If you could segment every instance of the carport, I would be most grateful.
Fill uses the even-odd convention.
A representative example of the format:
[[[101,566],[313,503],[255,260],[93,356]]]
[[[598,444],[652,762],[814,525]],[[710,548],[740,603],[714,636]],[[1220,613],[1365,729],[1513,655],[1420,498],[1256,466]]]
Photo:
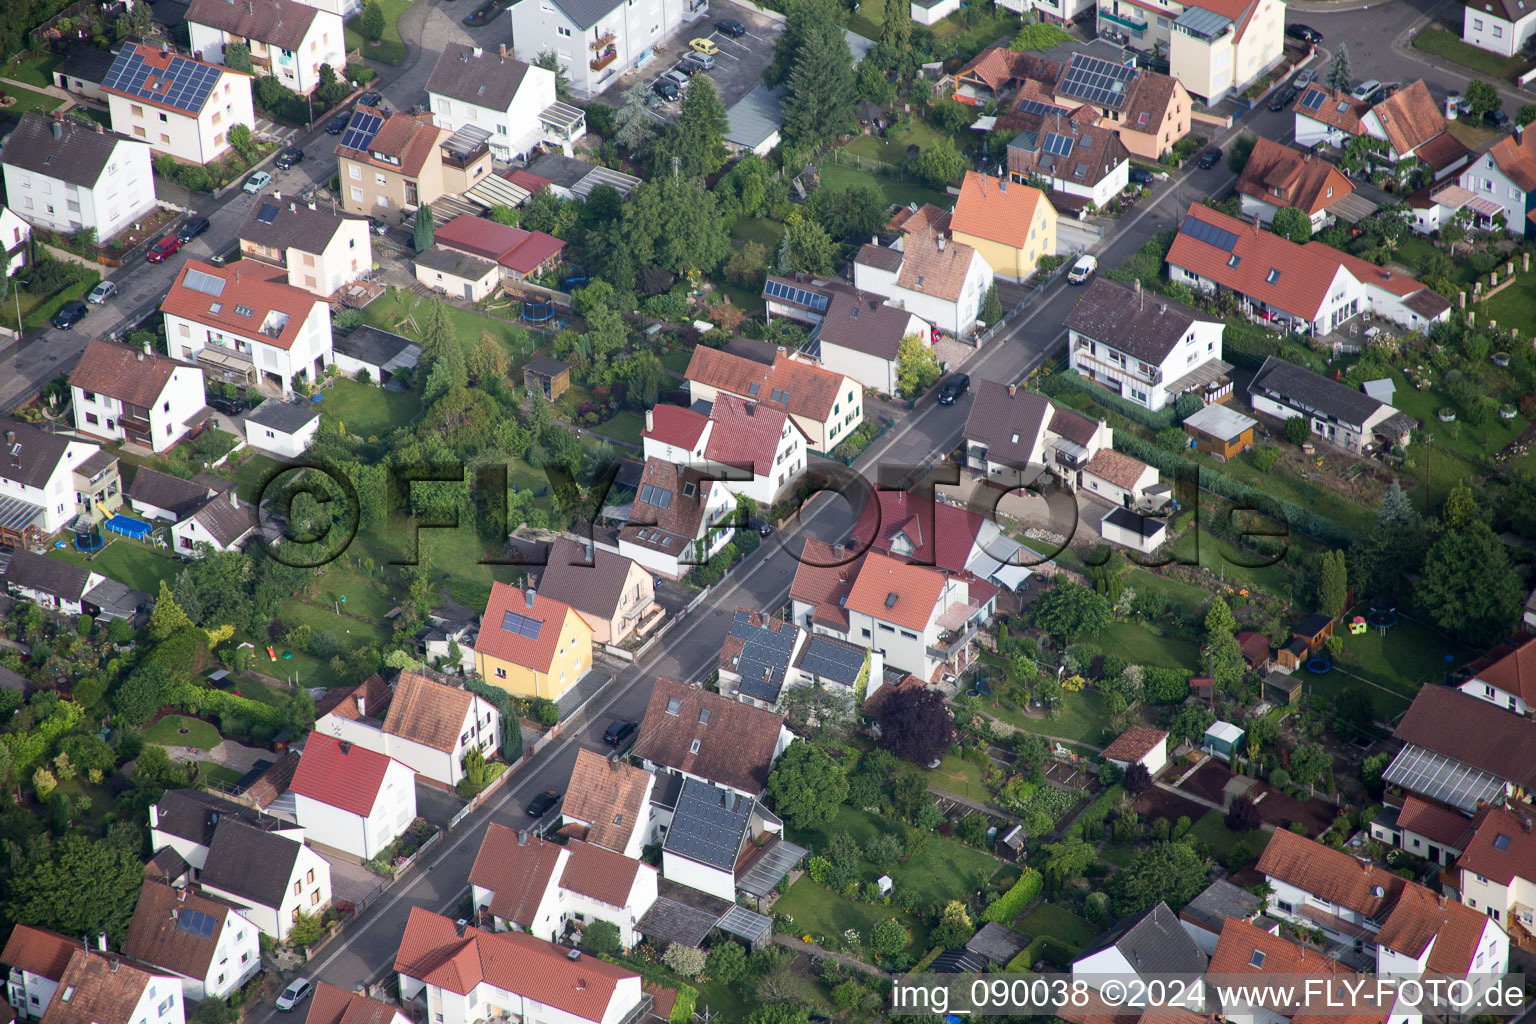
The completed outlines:
[[[768,847],[747,870],[737,883],[738,889],[749,895],[760,897],[769,893],[784,878],[787,873],[805,857],[808,850],[781,839]]]

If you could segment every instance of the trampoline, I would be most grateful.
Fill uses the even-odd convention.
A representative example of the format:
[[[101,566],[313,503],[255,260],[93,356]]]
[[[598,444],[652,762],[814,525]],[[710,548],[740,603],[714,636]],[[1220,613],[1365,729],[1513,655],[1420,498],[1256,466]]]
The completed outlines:
[[[1369,626],[1382,630],[1390,629],[1398,625],[1398,615],[1395,609],[1381,609],[1373,608],[1366,617],[1366,621]]]
[[[100,528],[95,522],[89,522],[75,526],[74,534],[74,545],[77,550],[90,552],[98,550],[104,546],[104,539]]]
[[[552,304],[544,302],[537,302],[529,300],[524,302],[521,315],[524,320],[533,323],[544,323],[553,318],[554,313]]]
[[[152,526],[148,523],[120,514],[116,514],[103,525],[106,530],[134,539],[141,540],[145,539],[152,531]]]
[[[1319,675],[1326,674],[1331,671],[1332,665],[1331,660],[1323,657],[1313,657],[1307,660],[1306,667],[1310,673]]]

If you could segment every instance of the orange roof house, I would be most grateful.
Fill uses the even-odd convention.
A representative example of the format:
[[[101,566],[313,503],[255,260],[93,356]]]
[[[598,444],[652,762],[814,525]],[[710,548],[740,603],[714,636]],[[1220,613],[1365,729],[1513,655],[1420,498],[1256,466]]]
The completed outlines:
[[[477,672],[488,682],[519,695],[555,700],[591,668],[593,627],[579,613],[565,603],[537,593],[534,589],[521,590],[499,582],[494,583],[474,646]]]
[[[1258,138],[1236,186],[1237,191],[1244,197],[1242,203],[1245,214],[1257,216],[1268,223],[1278,209],[1289,207],[1299,209],[1309,217],[1315,227],[1323,223],[1331,206],[1354,191],[1354,186],[1335,165],[1311,153],[1302,153],[1286,145],[1264,138]]]
[[[1054,254],[1056,247],[1057,215],[1048,198],[1039,189],[974,172],[967,172],[950,222],[951,237],[978,251],[998,275],[1015,280],[1022,280],[1032,275],[1040,258]]]

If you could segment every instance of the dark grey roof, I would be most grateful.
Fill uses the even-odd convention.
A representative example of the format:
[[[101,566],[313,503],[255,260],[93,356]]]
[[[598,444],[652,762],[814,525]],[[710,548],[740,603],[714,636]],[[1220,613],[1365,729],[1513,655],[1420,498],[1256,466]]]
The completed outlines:
[[[18,548],[12,554],[4,575],[5,581],[11,585],[49,594],[63,600],[78,601],[83,597],[89,583],[90,571],[80,566]]]
[[[1340,423],[1360,427],[1384,405],[1380,402],[1357,390],[1270,355],[1266,359],[1249,386],[1249,395],[1260,394],[1299,411],[1320,413]]]
[[[252,807],[198,790],[176,789],[166,791],[156,805],[155,829],[203,846],[209,845],[220,821],[237,820],[265,831],[296,827],[291,824],[261,812]]]
[[[217,825],[201,875],[201,883],[265,907],[280,907],[302,845],[294,839],[255,828],[241,821],[224,819]]]
[[[1053,404],[1043,396],[1020,389],[1011,394],[1009,387],[995,381],[979,381],[963,434],[966,440],[987,445],[989,461],[1021,468],[1025,466],[1044,427],[1052,418]]]
[[[1333,621],[1330,617],[1321,613],[1310,613],[1292,628],[1293,635],[1300,635],[1308,637],[1315,636],[1324,630]]]
[[[1219,933],[1228,917],[1246,919],[1259,910],[1260,901],[1258,897],[1226,880],[1218,879],[1209,886],[1181,910],[1180,916],[1204,926],[1211,931]]]
[[[333,350],[364,363],[380,367],[399,356],[416,343],[409,339],[365,324],[345,335],[336,337],[333,342]]]
[[[1139,975],[1166,974],[1182,977],[1191,977],[1203,974],[1208,964],[1208,957],[1195,943],[1166,903],[1160,901],[1153,906],[1119,922],[1080,954],[1079,959],[1115,946]]]
[[[912,314],[908,311],[887,304],[883,298],[844,287],[836,287],[828,289],[831,297],[826,314],[814,332],[814,340],[820,344],[832,344],[891,361],[896,360],[901,342],[906,335]]]
[[[490,261],[438,245],[434,245],[426,250],[415,255],[413,260],[419,265],[458,278],[471,281],[478,281],[497,270],[497,265]]]
[[[568,189],[577,184],[597,166],[586,161],[564,156],[558,153],[547,153],[530,163],[527,168],[528,172],[548,180],[554,184]],[[594,2],[605,5],[605,10],[618,4],[609,0],[577,0],[578,3]],[[569,9],[562,6],[569,14]]]
[[[684,777],[676,772],[663,770],[654,773],[656,780],[652,793],[650,801],[652,805],[671,810],[675,808],[681,793]]]
[[[1065,321],[1067,328],[1151,364],[1160,365],[1196,321],[1220,322],[1183,304],[1154,295],[1148,296],[1132,285],[1096,276]]]
[[[1021,934],[998,922],[986,922],[965,945],[964,949],[984,957],[993,964],[1005,965],[1027,946],[1029,940]]]
[[[43,431],[17,421],[5,420],[0,425],[4,432],[4,446],[0,453],[0,479],[13,481],[25,487],[44,489],[67,450],[70,439],[55,433]]]
[[[965,949],[944,951],[931,962],[929,969],[932,973],[955,974],[968,974],[979,973],[987,969],[988,963],[984,957]]]
[[[621,6],[621,0],[554,0],[557,7],[580,28],[584,30],[592,27],[607,14]]]
[[[666,878],[660,878],[658,882],[657,899],[635,926],[644,934],[653,939],[699,946],[733,904],[728,901]]]
[[[819,634],[812,634],[795,665],[802,672],[850,686],[854,685],[868,657],[868,651],[854,644]]]
[[[84,601],[100,610],[102,615],[108,618],[131,619],[138,610],[151,602],[150,595],[132,588],[114,579],[105,579],[84,594]]]
[[[727,872],[734,872],[735,862],[748,827],[754,801],[730,790],[691,778],[684,782],[675,812],[664,842],[663,849]]]
[[[193,517],[224,549],[232,546],[256,528],[256,518],[250,505],[239,502],[232,490],[228,496],[220,495],[208,501]]]
[[[463,102],[498,111],[506,111],[510,108],[530,65],[511,57],[457,43],[448,43],[430,76],[426,88],[429,93],[435,93]]]
[[[112,52],[92,46],[78,46],[71,50],[53,70],[54,75],[62,74],[69,78],[100,84],[112,66],[115,58]]]
[[[750,149],[755,149],[781,130],[783,118],[781,107],[782,89],[771,89],[765,84],[760,84],[727,111],[728,125],[725,137],[728,142]]]
[[[320,412],[313,402],[306,401],[297,403],[268,400],[264,402],[248,414],[247,419],[261,426],[285,433],[293,434],[320,417]]]
[[[554,358],[541,356],[530,360],[524,367],[525,372],[530,371],[539,376],[552,377],[569,370],[569,364]]]
[[[290,201],[286,202],[264,197],[254,204],[239,233],[239,238],[263,247],[281,250],[295,248],[305,253],[320,254],[329,245],[337,230],[347,221],[360,218],[324,207],[311,208],[308,204]]]
[[[538,593],[568,604],[579,611],[592,614],[605,620],[611,619],[617,609],[634,562],[631,558],[594,546],[589,553],[584,551],[585,545],[562,536],[551,545],[545,567],[539,579]]]
[[[131,503],[141,503],[171,512],[179,522],[196,512],[209,497],[214,488],[202,478],[195,480],[185,480],[156,470],[140,467],[126,492]]]
[[[59,120],[61,138],[54,138],[52,119],[41,113],[29,112],[24,114],[16,128],[6,139],[3,160],[6,165],[80,186],[94,186],[104,174],[118,143],[133,140],[98,126],[87,126],[70,117]]]
[[[1113,510],[1105,516],[1102,522],[1108,522],[1121,529],[1145,538],[1155,537],[1166,529],[1166,520],[1154,517],[1143,516],[1128,508],[1121,507]]]
[[[741,677],[740,690],[755,698],[771,704],[777,702],[793,657],[797,629],[790,624],[777,632],[766,625],[754,625],[751,612],[737,608],[734,613],[728,636],[742,640],[741,651],[733,668]]]

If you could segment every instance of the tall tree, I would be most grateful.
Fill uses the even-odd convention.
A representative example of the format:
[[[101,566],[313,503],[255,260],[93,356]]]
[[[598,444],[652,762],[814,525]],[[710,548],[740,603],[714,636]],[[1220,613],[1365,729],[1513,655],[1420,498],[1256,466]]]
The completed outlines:
[[[789,76],[787,92],[782,102],[783,135],[786,141],[796,145],[816,145],[854,130],[856,105],[852,53],[839,26],[834,34],[825,30],[808,33]]]
[[[1328,88],[1337,92],[1348,92],[1353,84],[1352,64],[1347,43],[1340,41],[1324,75],[1324,82]]]
[[[1108,601],[1089,587],[1074,582],[1059,582],[1037,600],[1033,606],[1033,624],[1059,641],[1066,643],[1072,643],[1097,635],[1110,625],[1111,611]]]
[[[787,82],[809,38],[814,35],[826,36],[834,33],[841,39],[848,8],[838,0],[799,0],[787,17],[784,28],[775,45],[774,58],[763,74],[763,81],[770,86],[778,86]]]
[[[1336,618],[1344,613],[1348,589],[1346,561],[1343,550],[1330,550],[1322,552],[1318,557],[1317,580],[1318,603],[1322,612],[1332,618]]]
[[[157,643],[186,628],[193,626],[192,620],[178,605],[168,584],[161,579],[154,609],[151,613],[148,626],[149,639]]]
[[[419,208],[416,215],[413,238],[413,245],[416,252],[420,253],[434,245],[435,233],[434,217],[430,203],[423,203]]]
[[[695,76],[682,101],[678,124],[683,134],[685,173],[692,176],[713,174],[725,161],[726,153],[724,142],[728,124],[727,112],[708,76]]]
[[[420,327],[421,333],[421,353],[415,375],[424,387],[438,361],[447,365],[451,386],[463,387],[467,381],[467,370],[462,346],[453,333],[453,327],[445,305],[439,298],[429,299]]]
[[[1276,211],[1270,229],[1276,234],[1298,244],[1304,244],[1311,239],[1311,223],[1305,212],[1298,208],[1286,206]]]
[[[616,116],[616,127],[613,138],[618,145],[632,152],[640,151],[654,134],[656,123],[648,110],[649,90],[642,81],[625,92],[623,103]]]
[[[789,215],[778,253],[778,265],[784,273],[804,273],[821,276],[831,274],[835,268],[837,251],[835,245],[824,228],[816,221],[799,210],[793,210]]]
[[[1477,517],[1477,507],[1471,488],[1464,482],[1459,482],[1450,489],[1441,512],[1441,517],[1447,528],[1454,530],[1463,529]]]
[[[11,881],[9,918],[72,936],[93,936],[104,931],[115,949],[125,941],[143,878],[143,866],[133,853],[112,844],[72,832],[55,843],[39,841]]]
[[[1415,593],[1418,601],[1439,627],[1469,645],[1485,647],[1507,638],[1515,627],[1524,591],[1519,574],[1509,562],[1507,550],[1485,521],[1475,520],[1460,530],[1449,530],[1429,548]]]
[[[1303,743],[1291,753],[1290,766],[1291,775],[1295,782],[1308,786],[1309,796],[1315,791],[1316,784],[1326,778],[1332,766],[1332,760],[1323,746],[1317,743]]]
[[[931,346],[920,335],[912,334],[903,338],[898,347],[897,380],[900,397],[916,399],[934,385],[942,374],[942,367]]]
[[[1106,885],[1117,915],[1129,916],[1163,901],[1174,907],[1180,907],[1191,900],[1207,883],[1207,866],[1191,846],[1181,842],[1157,842],[1137,855],[1128,867],[1114,875]]]
[[[994,326],[1002,320],[1004,313],[996,284],[992,283],[989,287],[982,304],[979,316],[988,326]]]
[[[797,829],[813,828],[831,821],[848,793],[848,781],[841,765],[835,761],[819,746],[806,740],[798,740],[791,743],[778,760],[768,780],[767,791],[776,812]]]
[[[381,40],[386,26],[386,21],[382,6],[378,0],[365,0],[358,22],[358,31],[366,41],[375,42]]]
[[[954,731],[953,720],[941,692],[925,688],[901,688],[887,694],[878,714],[882,746],[896,755],[919,765],[926,765],[943,755],[953,741]]]
[[[1384,494],[1378,509],[1377,519],[1379,524],[1396,525],[1411,525],[1417,521],[1418,516],[1409,499],[1397,480],[1393,480]]]
[[[175,604],[180,607],[192,624],[197,625],[203,621],[203,613],[196,586],[188,570],[183,569],[178,575],[172,594]]]
[[[910,44],[911,30],[910,3],[906,0],[885,0],[879,43],[898,51],[906,50]]]
[[[1214,599],[1205,619],[1205,630],[1202,656],[1205,669],[1217,692],[1228,692],[1241,681],[1245,667],[1241,647],[1235,637],[1236,623],[1224,598],[1219,596]]]

